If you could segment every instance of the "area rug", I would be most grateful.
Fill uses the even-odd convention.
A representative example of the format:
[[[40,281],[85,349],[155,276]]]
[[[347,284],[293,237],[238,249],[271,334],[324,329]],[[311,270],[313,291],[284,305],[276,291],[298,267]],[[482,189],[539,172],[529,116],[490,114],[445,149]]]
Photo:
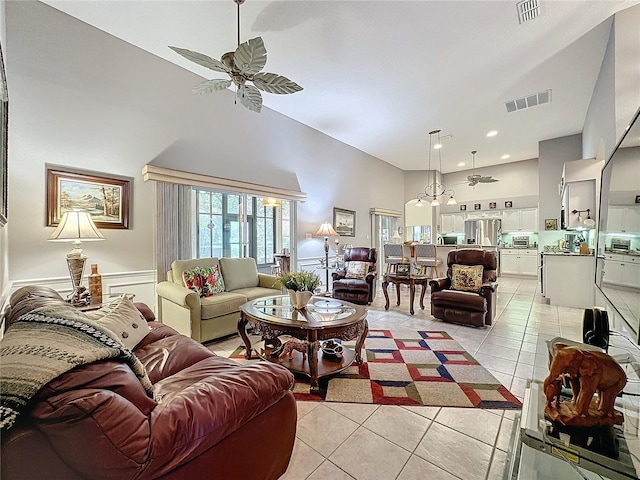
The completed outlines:
[[[521,408],[522,403],[446,332],[438,331],[391,330],[369,330],[363,350],[363,363],[359,365],[354,364],[337,374],[319,379],[320,395],[314,395],[309,392],[308,378],[296,375],[295,396],[299,400],[396,405],[413,405],[507,409]],[[244,347],[238,347],[230,357],[244,362]],[[344,342],[343,347],[354,348],[354,342]]]

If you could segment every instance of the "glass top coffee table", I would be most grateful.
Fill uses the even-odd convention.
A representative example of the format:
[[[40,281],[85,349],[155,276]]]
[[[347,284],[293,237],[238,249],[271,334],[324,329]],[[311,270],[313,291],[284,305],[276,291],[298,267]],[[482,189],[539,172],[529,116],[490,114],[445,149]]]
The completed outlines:
[[[288,295],[280,295],[260,298],[248,302],[241,306],[241,318],[238,323],[238,331],[246,346],[245,358],[250,359],[253,351],[262,359],[279,363],[294,372],[310,376],[310,392],[316,395],[319,391],[318,378],[336,373],[349,367],[354,361],[358,364],[362,363],[361,350],[368,331],[366,307],[331,298],[315,296],[311,298],[306,308],[302,310],[294,310]],[[338,339],[345,341],[356,340],[355,351],[344,347],[341,356],[326,355],[320,347],[320,341]],[[294,351],[291,358],[287,355],[277,355],[282,349],[282,343],[279,336],[286,335],[307,342],[305,355],[299,351]],[[247,323],[262,336],[262,342],[252,346],[246,332]]]

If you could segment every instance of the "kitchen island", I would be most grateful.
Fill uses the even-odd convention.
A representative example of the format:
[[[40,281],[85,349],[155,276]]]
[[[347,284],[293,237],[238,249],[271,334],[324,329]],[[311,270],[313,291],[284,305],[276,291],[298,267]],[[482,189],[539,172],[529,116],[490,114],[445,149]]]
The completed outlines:
[[[593,254],[583,255],[578,253],[558,252],[544,252],[542,256],[542,294],[551,305],[578,308],[593,308],[595,296],[594,284],[595,276],[595,258]]]

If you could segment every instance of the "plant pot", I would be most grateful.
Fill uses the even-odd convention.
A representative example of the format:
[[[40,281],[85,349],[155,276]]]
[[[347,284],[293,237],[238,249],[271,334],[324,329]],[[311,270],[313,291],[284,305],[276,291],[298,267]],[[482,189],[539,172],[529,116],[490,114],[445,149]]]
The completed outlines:
[[[313,293],[309,291],[296,291],[289,289],[288,291],[292,304],[295,309],[300,310],[305,309],[307,304],[313,295]]]

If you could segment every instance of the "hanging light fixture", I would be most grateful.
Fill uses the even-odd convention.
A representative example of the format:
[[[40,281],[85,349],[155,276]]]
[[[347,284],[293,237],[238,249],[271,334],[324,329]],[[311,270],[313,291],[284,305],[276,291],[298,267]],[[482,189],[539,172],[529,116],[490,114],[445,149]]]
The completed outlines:
[[[424,205],[424,201],[431,199],[430,204],[433,206],[439,206],[440,202],[439,197],[448,197],[446,204],[449,205],[456,205],[455,193],[452,189],[448,189],[445,185],[435,181],[435,172],[434,175],[434,182],[429,184],[425,187],[423,192],[418,193],[417,198],[416,207],[421,207]],[[441,147],[442,147],[440,132],[442,131],[438,129],[429,132],[429,144],[428,165],[428,169],[431,173],[431,158],[433,149],[438,149],[439,168],[438,172],[442,173]],[[433,136],[435,135],[437,140],[434,146],[433,142]]]
[[[282,205],[282,200],[271,197],[263,197],[261,201],[264,207],[281,207]]]

